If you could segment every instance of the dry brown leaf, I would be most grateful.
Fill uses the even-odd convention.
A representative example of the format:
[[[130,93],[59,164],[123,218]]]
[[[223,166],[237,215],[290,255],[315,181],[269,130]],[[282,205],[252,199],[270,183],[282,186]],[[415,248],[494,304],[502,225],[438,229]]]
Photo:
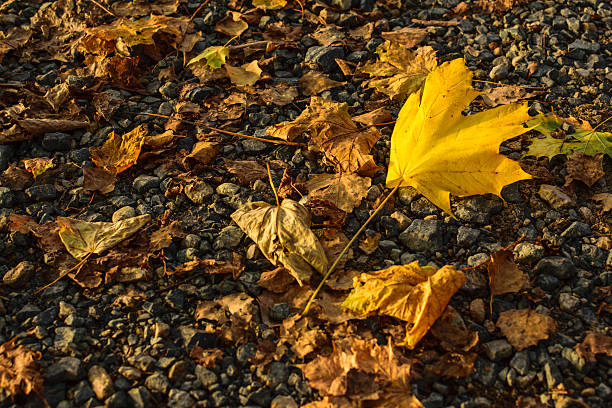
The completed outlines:
[[[234,253],[232,261],[223,261],[212,259],[200,259],[192,260],[178,266],[172,271],[167,271],[168,274],[179,276],[196,269],[197,268],[202,268],[203,273],[212,274],[232,274],[233,278],[237,279],[244,269],[245,267],[241,256],[235,253]]]
[[[114,172],[104,169],[106,168],[96,167],[94,168],[83,168],[83,188],[88,191],[98,191],[103,194],[111,193],[114,190],[116,181],[116,176]]]
[[[442,356],[432,364],[431,363],[426,366],[427,371],[436,375],[449,378],[466,378],[470,376],[474,370],[474,363],[478,355],[477,353],[464,353],[449,352]]]
[[[430,20],[412,19],[412,22],[415,23],[420,24],[424,26],[443,27],[449,27],[456,26],[460,23],[459,22],[458,20]]]
[[[365,113],[361,115],[353,117],[353,120],[359,123],[370,126],[384,123],[393,123],[394,119],[390,112],[386,108],[382,107],[373,111]]]
[[[224,34],[230,37],[238,36],[248,29],[248,25],[242,18],[242,14],[234,11],[230,11],[224,18],[217,22],[215,26],[215,30]]]
[[[309,71],[300,78],[298,82],[299,86],[301,87],[304,94],[309,96],[316,95],[323,91],[337,87],[345,84],[345,82],[341,82],[335,81],[331,79],[327,76],[320,72],[316,71]]]
[[[328,335],[316,325],[311,324],[311,319],[297,315],[286,318],[282,323],[280,330],[280,340],[281,344],[288,343],[291,349],[295,354],[297,358],[302,359],[306,357],[311,353],[319,349],[328,342]]]
[[[153,232],[150,237],[150,251],[158,251],[167,248],[172,242],[173,238],[184,238],[186,234],[182,230],[178,221],[174,220],[168,225],[159,229],[159,230]]]
[[[309,194],[309,198],[326,200],[332,203],[341,210],[350,213],[358,206],[366,195],[371,184],[371,179],[366,177],[361,177],[356,174],[348,173],[342,173],[338,174],[321,174],[313,176],[306,184]]]
[[[282,293],[286,291],[287,287],[291,285],[294,281],[294,278],[290,275],[286,269],[282,267],[278,267],[273,270],[262,272],[258,281],[257,285],[270,291],[276,293]]]
[[[215,322],[220,324],[224,324],[230,320],[226,317],[225,308],[216,301],[206,300],[204,301],[199,301],[197,305],[194,317],[195,320],[198,321],[203,319]]]
[[[256,243],[263,254],[273,265],[286,267],[301,285],[309,280],[315,270],[323,274],[326,270],[328,261],[322,247],[317,238],[310,229],[310,214],[304,206],[290,199],[285,199],[278,207],[264,202],[255,202],[246,204],[233,213],[231,217],[246,234]]]
[[[139,17],[154,14],[166,15],[176,13],[181,2],[181,0],[158,0],[152,3],[145,0],[134,0],[129,2],[117,2],[112,4],[112,11],[117,15],[121,17]]]
[[[284,106],[292,103],[299,94],[296,88],[290,85],[286,82],[281,82],[273,87],[267,88],[259,92],[259,96],[267,103],[272,103],[278,106]]]
[[[480,8],[485,12],[498,13],[504,13],[508,11],[514,7],[527,2],[529,0],[477,0],[475,5]]]
[[[578,344],[575,349],[578,354],[588,362],[597,362],[595,355],[599,354],[604,354],[612,358],[612,337],[600,333],[592,332],[588,332],[582,343]]]
[[[603,208],[603,211],[606,212],[610,211],[612,208],[612,194],[608,193],[597,193],[599,194],[595,194],[592,198],[596,201],[601,203]]]
[[[549,316],[540,314],[528,309],[510,310],[501,313],[496,323],[496,325],[514,348],[520,351],[531,346],[535,345],[541,340],[547,339],[551,333],[555,332],[557,328],[554,319]]]
[[[28,159],[24,160],[24,166],[26,170],[32,174],[34,179],[41,175],[54,166],[54,158],[35,158],[33,159]]]
[[[321,243],[324,248],[327,258],[335,260],[349,241],[348,237],[343,233],[341,229],[335,228],[326,228],[317,232]],[[326,283],[330,288],[338,290],[348,290],[352,288],[352,277],[345,282],[341,277],[348,275],[345,273],[335,273],[330,276]],[[336,267],[339,271],[343,269],[347,261],[353,258],[353,252],[350,248],[338,263]],[[349,285],[342,288],[334,287],[334,284],[338,285],[347,284]]]
[[[21,27],[13,26],[14,27],[9,27],[5,35],[5,31],[0,31],[0,62],[2,58],[7,52],[18,49],[25,45],[29,40],[32,34],[32,29],[25,29]]]
[[[482,96],[483,102],[489,107],[493,107],[513,103],[523,99],[531,98],[539,94],[539,92],[529,91],[526,88],[513,85],[503,86],[489,89]]]
[[[9,187],[12,191],[13,190],[19,191],[24,189],[32,183],[32,177],[30,173],[26,170],[17,166],[17,163],[10,163],[7,169],[3,171],[0,177],[0,184],[5,187]]]
[[[509,293],[514,293],[520,291],[524,286],[527,280],[526,276],[518,267],[514,261],[512,251],[505,249],[500,249],[491,254],[491,258],[488,267],[489,284],[491,292],[491,296],[494,296]]]
[[[41,359],[42,354],[31,350],[24,346],[16,346],[17,337],[14,337],[0,346],[0,389],[7,391],[9,395],[14,397],[22,394],[27,395],[34,393],[41,396],[43,384],[43,378],[41,374],[40,367],[36,361]]]
[[[267,169],[254,160],[231,160],[223,158],[226,170],[238,178],[239,184],[244,185],[249,185],[257,180],[267,178]]]
[[[47,253],[57,252],[63,250],[64,246],[58,234],[60,227],[55,221],[49,221],[41,225],[36,222],[32,217],[25,215],[20,215],[12,212],[9,217],[9,231],[18,231],[23,234],[32,233],[38,240],[37,245]]]
[[[478,342],[479,337],[477,332],[473,332],[467,328],[462,317],[450,304],[445,310],[441,317],[434,324],[431,329],[432,335],[438,339],[445,350],[453,352],[460,351],[468,351],[474,347]]]
[[[44,97],[52,108],[54,112],[57,112],[59,109],[70,96],[69,88],[67,84],[63,83],[60,83],[47,91]]]
[[[333,26],[320,27],[316,32],[310,34],[310,37],[314,38],[320,45],[325,46],[337,45],[341,45],[346,36],[344,32]]]
[[[196,363],[210,369],[216,367],[217,363],[222,360],[223,356],[223,351],[219,349],[204,349],[197,345],[192,348],[190,352],[189,357]]]
[[[381,235],[380,233],[375,233],[375,234],[367,236],[363,239],[359,245],[359,249],[367,255],[370,255],[375,252],[378,248]]]
[[[464,272],[455,270],[452,266],[447,265],[439,269],[429,266],[421,267],[416,261],[408,265],[395,265],[380,271],[369,273],[363,273],[354,280],[354,288],[343,303],[344,307],[364,316],[375,313],[392,316],[406,321],[406,339],[400,344],[412,350],[439,317],[440,317],[454,293],[465,283],[466,278]]]
[[[91,157],[96,166],[101,167],[112,173],[117,174],[134,165],[137,161],[146,133],[144,125],[140,125],[122,136],[120,136],[113,131],[108,136],[106,141],[102,146],[90,148]]]
[[[186,168],[190,168],[191,161],[195,161],[201,164],[205,165],[211,162],[216,156],[219,150],[218,144],[213,142],[203,141],[198,141],[194,146],[190,154],[185,157],[182,162]]]
[[[235,67],[225,64],[225,67],[227,74],[232,82],[233,83],[238,86],[246,86],[253,85],[261,78],[262,70],[260,69],[256,60],[254,60],[247,64],[243,64],[243,65],[239,67]]]
[[[387,32],[382,32],[381,35],[382,38],[388,41],[392,41],[401,44],[407,48],[411,48],[423,42],[427,38],[428,33],[427,29],[419,28],[404,27],[399,30]]]
[[[30,134],[28,138],[3,141],[5,136],[0,136],[0,143],[6,143],[12,141],[18,141],[29,140],[31,136],[36,135],[53,132],[61,132],[85,128],[91,124],[85,121],[61,119],[19,119],[17,122],[19,126],[28,133]]]
[[[567,175],[565,184],[569,185],[572,181],[577,180],[584,182],[587,186],[592,187],[605,174],[602,163],[603,157],[602,153],[597,154],[594,156],[587,155],[582,153],[574,152],[568,159],[566,163]]]

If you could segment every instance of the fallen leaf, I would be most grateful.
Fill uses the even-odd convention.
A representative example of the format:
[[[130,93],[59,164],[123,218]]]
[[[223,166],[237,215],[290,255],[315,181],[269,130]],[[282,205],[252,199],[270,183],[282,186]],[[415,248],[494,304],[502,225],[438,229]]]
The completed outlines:
[[[431,328],[432,335],[437,338],[444,349],[451,352],[458,352],[462,351],[466,352],[473,348],[478,342],[479,337],[477,332],[472,331],[467,328],[462,317],[453,307],[448,305],[440,317]]]
[[[566,163],[567,174],[566,179],[566,185],[570,184],[572,181],[577,180],[584,182],[587,186],[592,187],[599,179],[605,175],[602,162],[603,158],[603,154],[596,154],[595,156],[591,156],[576,152],[574,152],[568,159]]]
[[[385,40],[393,42],[400,44],[405,48],[411,48],[423,42],[426,38],[428,34],[428,29],[407,27],[402,28],[394,31],[384,32],[381,33],[381,37]]]
[[[353,173],[340,173],[338,174],[321,174],[313,176],[306,184],[310,197],[317,199],[326,200],[332,203],[339,209],[348,213],[352,212],[354,208],[360,204],[362,200],[366,196],[371,183],[371,178],[363,177]]]
[[[327,76],[320,72],[316,71],[309,71],[300,78],[298,82],[299,86],[301,87],[304,94],[309,96],[316,95],[323,91],[337,87],[346,83],[342,82],[335,81],[331,79]]]
[[[78,259],[82,259],[92,253],[100,254],[135,234],[141,228],[151,220],[151,216],[148,214],[125,219],[118,222],[88,222],[66,217],[58,217],[57,222],[60,226],[59,235],[67,250],[72,256]]]
[[[0,345],[0,389],[5,390],[10,395],[15,397],[21,394],[28,395],[33,392],[42,398],[43,378],[37,360],[41,359],[42,353],[33,351],[22,345],[16,346],[17,337],[13,337],[12,339]]]
[[[215,25],[215,30],[224,34],[231,37],[239,36],[248,29],[248,25],[242,18],[242,14],[234,11],[230,11],[224,18],[218,21]]]
[[[492,253],[488,267],[489,284],[491,292],[491,296],[494,296],[509,293],[515,293],[523,289],[528,279],[522,271],[518,267],[514,261],[512,251],[504,249],[500,249]]]
[[[225,308],[216,301],[206,300],[202,301],[199,301],[197,305],[194,317],[195,321],[203,320],[207,320],[222,324],[229,321],[228,317],[227,317],[225,312]]]
[[[309,35],[318,42],[321,46],[341,45],[346,36],[344,32],[333,26],[329,26],[316,29],[318,30],[313,33]]]
[[[261,273],[260,277],[257,283],[257,285],[265,289],[275,293],[281,293],[285,292],[288,286],[294,282],[294,278],[290,275],[286,269],[282,267],[279,267],[272,270]]]
[[[259,92],[259,96],[263,99],[264,102],[274,104],[278,106],[284,106],[292,103],[299,94],[296,88],[290,85],[286,82],[281,82],[273,87],[267,88]]]
[[[380,232],[375,234],[367,236],[363,239],[359,245],[359,249],[367,255],[371,255],[373,253],[378,249],[381,236]]]
[[[475,5],[483,10],[483,11],[493,13],[503,13],[507,12],[514,7],[527,2],[527,0],[477,0]]]
[[[57,112],[62,105],[70,96],[69,88],[67,84],[63,83],[60,83],[47,91],[44,97],[55,112]]]
[[[555,320],[549,316],[540,314],[528,309],[510,310],[500,313],[496,325],[514,348],[520,351],[531,346],[535,345],[541,340],[547,339],[551,333],[553,333],[557,330]]]
[[[471,87],[472,74],[465,66],[461,58],[440,65],[428,76],[423,90],[412,94],[402,108],[392,135],[389,168],[387,176],[387,187],[412,186],[438,207],[451,214],[450,193],[460,197],[491,193],[499,196],[503,187],[516,181],[533,178],[523,171],[518,163],[499,153],[499,145],[504,141],[526,132],[523,123],[530,119],[527,105],[506,105],[466,116],[461,113],[479,93]]]
[[[140,125],[122,136],[120,136],[113,131],[108,136],[106,141],[102,146],[90,148],[92,160],[97,166],[103,168],[112,173],[117,174],[122,172],[132,166],[136,163],[145,138],[146,132],[144,125]]]
[[[226,170],[238,178],[239,183],[242,185],[249,185],[257,180],[267,178],[267,173],[266,168],[254,160],[230,160],[223,158]]]
[[[368,88],[374,88],[380,92],[386,94],[389,98],[400,101],[404,101],[410,94],[421,88],[427,76],[437,65],[437,59],[435,55],[435,51],[430,47],[421,47],[414,52],[411,51],[399,43],[386,41],[377,48],[377,53],[379,57],[378,62],[366,64],[361,70],[372,77],[380,77],[380,79],[371,79],[368,83]]]
[[[35,158],[33,159],[28,159],[24,160],[24,165],[25,169],[33,175],[34,179],[41,175],[54,166],[54,158]]]
[[[6,140],[4,135],[0,135],[0,143],[6,143],[16,141],[30,140],[32,136],[46,133],[67,131],[85,128],[91,124],[85,121],[61,119],[20,119],[16,121],[20,127],[28,133],[29,133],[28,137],[19,139],[11,139],[7,136]]]
[[[539,94],[539,92],[529,91],[524,87],[513,85],[508,86],[502,86],[493,88],[488,90],[482,95],[482,99],[488,107],[495,107],[499,105],[503,105],[516,102],[520,100],[533,97]]]
[[[454,293],[463,285],[466,279],[464,273],[456,270],[450,264],[437,270],[433,267],[427,266],[421,267],[416,261],[408,265],[396,265],[373,273],[362,273],[359,277],[354,279],[354,288],[342,304],[345,308],[362,315],[377,314],[388,315],[406,321],[406,338],[400,345],[413,349],[434,323],[440,317]]]
[[[475,353],[463,353],[449,352],[442,356],[432,364],[431,363],[426,366],[426,371],[435,375],[450,378],[467,378],[473,373],[475,361],[479,354]]]
[[[319,231],[319,239],[326,253],[327,259],[336,259],[342,251],[349,241],[348,237],[338,228],[326,228]],[[333,273],[326,282],[327,286],[336,290],[350,290],[352,287],[353,276],[345,271],[342,273]],[[347,261],[353,258],[353,250],[349,249],[343,257],[338,262],[336,269],[341,271],[345,266]]]
[[[207,48],[201,53],[195,57],[190,60],[187,64],[187,66],[194,64],[206,58],[206,65],[214,69],[217,69],[224,65],[226,59],[229,55],[229,49],[224,46],[212,46]]]
[[[430,20],[412,19],[412,22],[426,26],[443,27],[450,27],[459,25],[459,21],[457,20]]]
[[[116,181],[116,174],[103,168],[96,167],[94,168],[83,168],[83,188],[88,191],[98,191],[103,194],[111,193],[114,190]]]
[[[578,344],[575,349],[579,356],[592,363],[596,362],[596,354],[604,354],[609,357],[612,357],[612,337],[600,333],[592,332],[588,332],[582,343]]]
[[[205,141],[198,141],[193,147],[191,153],[184,158],[182,162],[186,168],[190,168],[190,161],[195,161],[201,164],[205,165],[211,162],[216,156],[218,152],[219,148],[217,143]]]
[[[547,157],[551,159],[555,156],[561,154],[570,155],[575,152],[581,153],[586,155],[593,156],[599,153],[603,153],[612,158],[612,133],[595,131],[587,122],[577,122],[576,120],[560,118],[553,114],[549,115],[540,114],[529,121],[527,125],[545,136],[544,138],[534,138],[525,156]],[[552,136],[558,134],[564,123],[568,124],[574,128],[575,132],[568,135],[562,133],[560,138]]]
[[[285,319],[282,323],[280,330],[280,342],[289,344],[291,349],[298,359],[303,359],[323,346],[328,342],[328,337],[326,333],[318,327],[311,323],[311,319],[299,315],[295,315]]]
[[[159,14],[164,15],[176,13],[181,0],[159,0],[153,3],[151,3],[146,0],[134,0],[130,2],[117,2],[112,4],[112,11],[117,15],[123,17],[139,17],[154,14]]]
[[[287,0],[253,0],[252,3],[254,7],[265,10],[274,10],[282,8],[287,4]]]
[[[18,26],[12,26],[7,29],[6,32],[2,31],[0,33],[0,62],[3,56],[10,51],[19,49],[23,46],[26,45],[32,35],[32,30],[23,28]]]
[[[243,64],[241,67],[234,67],[227,64],[225,66],[226,71],[230,79],[235,85],[240,86],[246,86],[255,84],[261,77],[262,70],[259,67],[256,60],[254,60],[247,64]]]
[[[310,214],[304,206],[290,199],[284,199],[280,206],[271,205],[264,202],[254,202],[246,204],[232,214],[231,217],[246,234],[256,243],[263,254],[273,265],[286,267],[296,279],[300,285],[310,280],[314,270],[324,274],[328,262],[323,249],[317,238],[310,229]]]
[[[181,229],[179,221],[175,220],[168,225],[159,229],[159,230],[153,232],[150,237],[150,251],[158,251],[169,247],[172,242],[173,238],[183,238],[187,235]]]
[[[382,107],[369,112],[365,113],[361,115],[353,117],[354,121],[368,126],[386,123],[394,122],[394,119],[390,113],[386,108]]]
[[[217,363],[221,361],[223,357],[223,351],[219,349],[204,349],[196,344],[190,352],[189,356],[194,362],[207,368],[212,368],[216,367]]]
[[[612,194],[608,193],[598,193],[593,196],[592,199],[598,202],[601,202],[603,209],[604,212],[609,212],[612,208]]]
[[[0,184],[5,187],[8,187],[12,190],[22,190],[29,186],[32,182],[32,177],[30,173],[26,170],[17,166],[17,163],[10,163],[7,169],[3,171],[0,177]]]

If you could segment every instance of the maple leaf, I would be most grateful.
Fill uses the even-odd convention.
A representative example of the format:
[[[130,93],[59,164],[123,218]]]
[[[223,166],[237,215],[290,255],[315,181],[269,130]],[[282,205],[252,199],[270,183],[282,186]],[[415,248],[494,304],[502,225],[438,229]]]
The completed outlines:
[[[359,205],[361,201],[366,195],[372,180],[366,177],[361,177],[353,173],[341,173],[339,174],[321,174],[313,176],[306,184],[309,194],[309,198],[313,198],[326,200],[332,203],[339,209],[348,213],[352,212],[355,207]]]
[[[274,10],[282,8],[287,4],[287,0],[253,0],[252,4],[253,4],[254,7],[265,10]]]
[[[612,194],[608,193],[598,193],[600,194],[596,194],[592,197],[596,202],[601,202],[603,209],[604,212],[609,212],[612,208]]]
[[[589,332],[584,339],[582,343],[578,344],[575,348],[577,353],[587,361],[590,362],[595,362],[597,361],[595,357],[596,354],[604,354],[611,358],[612,354],[612,337],[599,333],[593,332]]]
[[[275,266],[285,266],[300,285],[312,277],[313,269],[323,274],[326,270],[328,261],[322,246],[310,228],[310,214],[304,206],[290,199],[286,199],[278,206],[262,202],[247,203],[230,216],[236,223],[257,245],[267,259]]]
[[[416,52],[412,52],[402,45],[396,42],[387,41],[376,49],[380,59],[376,62],[367,64],[362,68],[362,72],[369,74],[372,77],[383,77],[379,79],[373,79],[368,82],[368,87],[373,88],[387,95],[389,98],[402,101],[406,99],[408,95],[420,89],[427,76],[437,65],[437,60],[433,48],[429,47],[421,47]]]
[[[242,18],[242,14],[234,11],[230,11],[228,15],[216,23],[215,27],[215,31],[217,31],[232,37],[238,36],[248,29],[248,25]]]
[[[235,85],[242,86],[252,85],[256,83],[261,77],[262,70],[259,67],[256,60],[238,67],[233,67],[226,63],[225,68],[230,79]]]
[[[540,314],[528,309],[510,310],[501,313],[496,323],[496,325],[507,339],[511,345],[519,351],[531,346],[536,345],[540,340],[547,339],[551,333],[555,332],[557,327],[553,318],[549,316]]]
[[[612,133],[606,132],[597,132],[586,122],[579,122],[574,119],[570,119],[561,118],[553,114],[547,115],[540,114],[529,121],[527,125],[546,136],[543,138],[533,138],[527,152],[524,156],[547,157],[551,159],[555,156],[560,154],[569,155],[576,152],[591,156],[594,156],[599,153],[603,153],[612,158]],[[565,122],[574,127],[575,132],[564,137],[560,138],[552,136],[562,127]]]
[[[109,134],[105,143],[99,147],[90,148],[92,160],[97,166],[105,169],[110,172],[117,174],[125,170],[135,164],[138,158],[140,151],[145,139],[146,131],[144,125],[140,125],[122,136],[120,136],[113,131]]]
[[[502,106],[464,117],[461,112],[481,93],[474,90],[471,85],[472,75],[460,58],[441,65],[428,75],[423,91],[417,91],[410,96],[400,111],[392,136],[389,169],[387,176],[387,187],[412,186],[438,207],[451,214],[450,195],[463,196],[492,193],[499,196],[504,186],[519,180],[533,178],[524,172],[519,164],[498,153],[499,145],[504,141],[528,131],[521,125],[529,119],[528,106],[515,104]]]
[[[587,186],[592,187],[599,179],[605,175],[602,164],[603,154],[600,153],[594,156],[591,156],[576,152],[574,152],[568,159],[566,163],[567,174],[566,179],[566,185],[570,184],[572,181],[577,180],[584,182]]]
[[[516,102],[522,99],[530,98],[539,94],[540,92],[535,91],[529,92],[526,88],[518,86],[511,85],[509,86],[503,86],[497,87],[487,90],[485,94],[481,95],[483,100],[487,106],[492,107]]]
[[[527,279],[523,272],[519,269],[513,259],[513,255],[512,251],[505,249],[501,249],[492,253],[488,267],[489,283],[491,292],[491,296],[517,292],[522,289],[525,284]]]
[[[445,309],[450,299],[466,280],[464,273],[456,270],[450,264],[439,269],[429,266],[420,267],[416,261],[407,265],[396,265],[377,272],[363,273],[354,279],[353,289],[343,303],[343,306],[361,315],[367,315],[375,313],[392,316],[407,322],[405,340],[400,344],[413,349]]]
[[[36,158],[24,160],[24,165],[25,169],[33,175],[34,179],[41,175],[51,168],[55,166],[53,158]]]
[[[400,29],[392,31],[384,32],[380,33],[382,38],[388,41],[394,42],[406,48],[410,48],[416,46],[424,41],[428,34],[427,29],[422,28],[404,27]]]
[[[78,259],[82,259],[92,253],[100,254],[135,234],[141,228],[151,220],[151,215],[148,214],[125,219],[118,222],[88,222],[71,218],[63,217],[58,217],[57,222],[60,226],[59,235],[67,250],[72,256]]]
[[[206,65],[214,69],[219,68],[225,64],[225,60],[229,55],[229,49],[224,46],[212,46],[207,48],[202,52],[198,55],[190,60],[187,64],[187,66],[194,64],[206,58]]]
[[[319,97],[312,97],[309,107],[292,122],[283,122],[268,128],[267,133],[272,136],[286,140],[292,140],[304,132],[309,132],[310,136],[309,147],[313,150],[322,152],[328,160],[332,162],[337,172],[356,173],[365,176],[371,176],[379,169],[369,152],[380,137],[379,131],[373,127],[358,128],[349,115],[347,104],[327,101]]]
[[[33,351],[22,345],[16,346],[17,337],[13,337],[12,339],[0,345],[0,389],[5,390],[12,396],[23,394],[27,395],[33,392],[41,396],[43,385],[43,378],[41,374],[39,365],[36,361],[41,359],[42,353]]]
[[[326,90],[333,88],[338,87],[346,83],[333,80],[321,73],[316,71],[310,71],[302,76],[299,80],[298,83],[302,89],[304,94],[310,96],[315,95]]]
[[[93,168],[83,168],[83,188],[88,191],[98,191],[103,194],[111,193],[115,188],[116,176],[115,171],[109,171],[103,168],[95,167]]]

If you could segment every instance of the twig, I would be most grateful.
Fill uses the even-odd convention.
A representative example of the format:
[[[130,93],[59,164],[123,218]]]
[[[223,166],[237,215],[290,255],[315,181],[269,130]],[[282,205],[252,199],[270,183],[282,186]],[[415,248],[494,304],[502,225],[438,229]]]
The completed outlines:
[[[473,79],[472,81],[476,82],[492,84],[499,87],[504,86],[514,86],[520,88],[533,89],[544,90],[547,88],[543,86],[537,87],[533,86],[515,85],[507,85],[499,82],[495,82],[484,80]]]
[[[301,143],[278,140],[274,140],[240,134],[240,133],[233,132],[217,128],[201,124],[191,121],[175,118],[166,115],[143,112],[129,112],[138,115],[146,115],[150,116],[159,117],[171,120],[177,120],[189,124],[202,126],[210,130],[233,136],[251,139],[269,143],[285,145],[296,146],[302,146]]]
[[[271,188],[272,188],[276,201],[277,207],[280,207],[280,204],[278,195],[272,179],[270,167],[268,162],[266,162],[267,171]]]
[[[192,22],[195,17],[198,13],[209,1],[210,0],[204,0],[202,4],[197,8],[191,16],[188,22]]]
[[[115,18],[119,18],[118,16],[108,9],[101,4],[97,1],[95,0],[91,0],[92,2],[93,3],[99,7],[104,11],[110,15]]]
[[[240,49],[245,48],[254,47],[262,45],[266,45],[270,42],[266,40],[261,40],[263,41],[256,41],[248,43],[235,45],[227,47],[231,51]]]
[[[68,274],[74,270],[82,266],[93,253],[94,252],[90,252],[89,254],[78,263],[74,266],[68,270],[60,274],[60,276],[58,277],[50,283],[39,289],[32,294],[36,295],[38,294],[47,288],[51,286],[60,280]]]
[[[331,274],[334,271],[342,257],[343,257],[361,233],[377,214],[385,205],[390,198],[399,188],[399,183],[379,205],[375,210],[360,228],[353,236],[349,242],[345,245],[343,249],[337,257],[334,262],[329,268],[320,283],[311,296],[308,301],[301,315],[303,316],[307,314],[310,308],[318,293],[322,288],[324,284]]]

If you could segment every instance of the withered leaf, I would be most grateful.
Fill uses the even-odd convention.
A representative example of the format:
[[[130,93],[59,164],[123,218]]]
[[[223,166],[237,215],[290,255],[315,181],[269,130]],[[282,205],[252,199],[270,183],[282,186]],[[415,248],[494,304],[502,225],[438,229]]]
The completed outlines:
[[[492,296],[508,293],[514,293],[520,291],[524,286],[527,280],[526,276],[518,267],[514,261],[512,251],[504,249],[500,249],[491,254],[491,258],[488,267],[489,284]]]
[[[465,378],[470,376],[474,369],[474,363],[478,355],[477,353],[465,353],[449,352],[442,356],[432,364],[427,364],[427,371],[439,376],[450,378]]]
[[[103,194],[111,193],[115,189],[116,176],[114,172],[98,167],[93,168],[83,168],[83,188],[88,191],[98,191]]]
[[[230,160],[224,158],[225,168],[232,174],[237,177],[240,184],[243,185],[249,185],[256,180],[267,178],[267,172],[265,168],[255,160]]]
[[[69,98],[70,94],[68,85],[64,83],[60,83],[47,91],[44,97],[56,113],[64,102]]]
[[[316,95],[323,91],[337,87],[343,85],[345,82],[334,81],[327,76],[320,72],[316,71],[309,71],[301,77],[298,83],[302,90],[304,94],[309,96]]]
[[[382,107],[370,112],[365,113],[361,115],[353,117],[353,121],[367,125],[374,125],[393,122],[393,118],[389,111],[386,108]]]
[[[468,351],[474,347],[478,342],[479,337],[477,332],[473,332],[467,328],[462,317],[450,304],[445,310],[441,317],[434,324],[431,329],[432,335],[438,339],[445,350],[453,352],[458,351]]]
[[[386,32],[382,32],[381,35],[382,38],[388,41],[392,41],[400,44],[406,48],[411,48],[423,42],[428,34],[427,29],[419,28],[404,27],[399,30]]]
[[[11,396],[16,396],[22,394],[28,395],[33,392],[40,396],[42,392],[43,380],[39,366],[36,361],[41,359],[42,353],[33,351],[22,345],[16,346],[17,337],[14,337],[0,346],[0,389],[6,390]]]
[[[92,160],[98,167],[101,167],[112,173],[118,174],[132,166],[136,163],[145,138],[146,132],[144,125],[140,125],[122,136],[120,136],[113,131],[108,136],[107,140],[102,146],[90,148]]]
[[[328,262],[323,249],[317,238],[310,229],[310,214],[304,206],[290,199],[285,199],[278,207],[264,202],[247,203],[230,216],[238,225],[258,246],[266,258],[276,266],[285,266],[296,279],[300,285],[310,280],[314,270],[324,274]]]
[[[17,120],[18,125],[31,135],[25,139],[15,140],[10,140],[13,141],[28,140],[33,135],[37,135],[45,133],[67,131],[85,128],[89,126],[89,122],[76,120],[60,119],[46,119],[21,119]],[[0,136],[0,143],[4,143],[3,138]]]
[[[285,82],[282,82],[273,87],[267,88],[259,92],[259,96],[267,103],[272,103],[278,106],[284,106],[292,103],[299,94],[296,88],[292,86]]]
[[[610,211],[612,208],[612,194],[608,193],[598,193],[593,196],[593,200],[594,200],[601,203],[603,207],[603,211],[606,212]]]
[[[575,348],[577,353],[587,361],[592,362],[596,361],[595,355],[599,354],[604,354],[609,357],[612,356],[612,337],[600,333],[592,332],[588,332],[582,343],[578,344]]]
[[[360,204],[362,199],[364,199],[371,184],[371,179],[366,177],[362,177],[356,174],[348,173],[341,173],[339,174],[321,174],[313,176],[306,184],[310,197],[318,199],[326,200],[332,203],[338,208],[348,213],[352,212],[354,208]]]
[[[537,344],[541,340],[547,339],[551,333],[555,332],[557,327],[554,319],[549,316],[540,314],[529,309],[524,309],[520,310],[509,310],[501,313],[495,325],[501,330],[503,335],[507,338],[511,345],[519,351]]]
[[[242,18],[242,14],[234,11],[230,11],[224,18],[217,22],[215,26],[215,30],[231,37],[238,36],[248,29],[248,25]]]
[[[195,362],[207,368],[214,368],[219,361],[223,358],[223,351],[219,349],[204,349],[197,345],[191,349],[189,356]]]
[[[235,85],[239,86],[243,86],[254,85],[261,77],[262,71],[259,67],[256,60],[238,67],[234,67],[227,64],[225,66],[226,71],[230,79]]]
[[[520,100],[532,97],[538,95],[538,92],[530,91],[523,87],[512,85],[508,86],[503,86],[490,89],[482,95],[482,99],[488,107],[494,107],[499,105],[503,105],[516,102]]]
[[[604,176],[604,172],[602,163],[603,157],[602,153],[597,154],[594,156],[587,155],[582,153],[574,152],[568,159],[566,163],[567,174],[566,179],[566,186],[574,180],[578,180],[584,182],[587,186],[592,187],[600,178]]]
[[[179,238],[184,238],[186,234],[182,230],[178,221],[174,220],[168,225],[159,229],[151,234],[150,241],[150,251],[156,251],[167,248],[172,243],[172,239],[176,237]]]
[[[447,265],[439,269],[429,266],[421,267],[416,261],[408,265],[395,265],[380,271],[369,273],[363,273],[354,280],[354,288],[344,302],[343,306],[359,314],[365,315],[376,313],[387,315],[406,321],[406,339],[400,344],[412,350],[439,317],[440,317],[454,293],[465,283],[466,278],[463,272],[455,270],[452,266]]]
[[[31,159],[24,160],[24,165],[25,169],[31,173],[35,179],[42,174],[54,166],[54,158],[35,158]]]
[[[294,278],[290,275],[286,269],[282,267],[279,267],[272,270],[261,273],[260,277],[257,283],[257,285],[270,291],[276,293],[281,293],[285,292],[288,286],[294,282]]]
[[[206,141],[198,141],[194,146],[190,154],[186,156],[183,160],[183,165],[188,168],[191,160],[194,160],[199,163],[203,164],[207,164],[214,159],[218,152],[219,148],[217,143]]]
[[[141,228],[151,220],[151,214],[144,215],[128,218],[115,223],[111,222],[88,222],[72,218],[62,217],[57,217],[57,222],[60,226],[59,235],[66,248],[71,255],[78,259],[82,259],[92,253],[100,254],[135,234]]]

